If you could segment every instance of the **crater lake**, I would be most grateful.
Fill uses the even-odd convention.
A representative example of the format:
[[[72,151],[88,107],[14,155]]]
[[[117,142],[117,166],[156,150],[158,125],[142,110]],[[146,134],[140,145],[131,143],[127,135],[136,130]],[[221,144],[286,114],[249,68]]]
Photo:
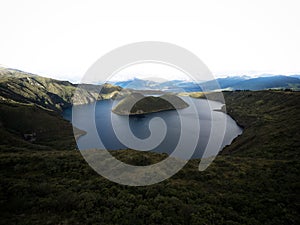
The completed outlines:
[[[117,115],[112,112],[112,108],[119,102],[116,100],[103,100],[89,104],[73,106],[73,113],[76,112],[76,119],[72,118],[72,108],[65,109],[63,113],[64,118],[72,122],[75,127],[87,132],[85,135],[80,136],[77,140],[77,145],[80,150],[97,148],[111,150],[127,149],[128,147],[120,141],[116,134],[116,128],[119,136],[123,134],[128,136],[128,128],[125,124],[129,125],[130,129],[129,132],[132,133],[132,142],[137,138],[142,140],[148,138],[151,134],[149,127],[151,119],[156,130],[167,128],[166,134],[162,141],[154,148],[150,151],[171,154],[177,145],[181,135],[191,135],[191,128],[195,126],[195,123],[199,123],[200,130],[195,150],[193,154],[192,158],[202,158],[205,151],[205,157],[216,156],[222,148],[231,143],[236,137],[242,133],[242,128],[238,126],[236,122],[228,115],[220,110],[224,104],[214,101],[203,99],[199,99],[187,97],[181,97],[183,100],[192,102],[197,111],[196,115],[193,107],[188,107],[177,111],[173,110],[159,112],[136,116],[127,116]],[[185,143],[185,148],[174,157],[186,158],[185,149],[194,148],[193,143]],[[182,131],[180,116],[185,117],[185,121],[187,129],[183,132]],[[131,146],[131,149],[142,150],[134,147],[136,146]],[[165,122],[153,120],[159,118]],[[93,130],[97,130],[97,134],[89,131]],[[131,141],[129,137],[127,143]],[[100,137],[101,145],[98,140]],[[112,124],[116,125],[114,128]]]

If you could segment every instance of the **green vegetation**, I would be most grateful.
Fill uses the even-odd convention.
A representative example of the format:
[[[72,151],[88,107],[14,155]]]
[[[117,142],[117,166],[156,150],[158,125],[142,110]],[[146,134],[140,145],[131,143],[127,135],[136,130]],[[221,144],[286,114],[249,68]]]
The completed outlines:
[[[187,97],[188,96],[194,98],[201,98],[205,99],[206,98],[206,94],[208,93],[202,92],[182,92],[177,95],[179,96],[183,96]]]
[[[114,98],[123,88],[109,84],[98,85],[82,84],[79,86],[66,81],[61,81],[31,74],[16,70],[5,69],[1,68],[0,71],[0,100],[13,101],[24,103],[30,103],[38,105],[44,108],[56,111],[61,111],[65,108],[71,106],[73,95],[77,104],[84,104],[92,102],[96,100]],[[79,87],[78,94],[74,96],[77,87]]]
[[[161,183],[146,187],[131,187],[115,184],[96,174],[81,157],[79,152],[73,151],[47,151],[36,149],[1,153],[1,224],[8,224],[166,224],[299,224],[299,219],[297,209],[297,192],[299,188],[298,180],[299,162],[248,158],[249,157],[237,157],[221,156],[204,172],[197,172],[198,160],[193,160],[175,176]],[[127,152],[125,158],[129,157],[134,160],[135,152]],[[152,157],[137,156],[137,161],[147,159],[151,161]],[[121,151],[114,154],[122,154]]]
[[[15,147],[25,147],[31,149],[39,148],[48,149],[54,148],[58,150],[67,149],[75,149],[76,145],[74,142],[74,137],[71,123],[65,120],[56,112],[42,108],[40,106],[32,104],[26,104],[14,102],[6,102],[0,101],[0,131],[1,135],[0,144],[3,148],[12,149]],[[35,141],[25,141],[24,134],[35,134]]]
[[[132,93],[120,101],[117,105],[112,111],[117,114],[122,115],[135,115],[144,114],[163,111],[167,110],[182,109],[188,107],[189,105],[180,98],[175,95],[167,94],[163,95],[159,97],[149,96],[145,96],[139,93]]]
[[[299,211],[299,192],[300,188],[299,177],[299,127],[300,123],[299,114],[299,92],[264,91],[254,92],[224,92],[227,110],[244,128],[243,134],[235,139],[232,145],[226,147],[205,172],[198,172],[198,160],[191,160],[181,171],[171,178],[155,185],[144,187],[131,187],[115,184],[100,176],[89,167],[75,147],[75,141],[70,123],[62,119],[58,113],[38,104],[21,102],[3,97],[0,106],[0,207],[1,213],[0,224],[160,224],[296,224],[300,224]],[[111,151],[114,156],[127,163],[137,165],[148,165],[163,159],[167,155],[129,150]],[[22,135],[28,133],[36,133],[36,141],[26,141]]]
[[[243,134],[234,142],[224,150],[224,153],[229,154],[233,154],[237,156],[249,156],[257,158],[265,158],[282,160],[285,159],[299,159],[300,153],[300,134],[299,130],[300,124],[300,92],[280,91],[258,91],[254,92],[244,91],[239,92],[224,92],[224,96],[226,100],[227,112],[241,125],[245,128]]]

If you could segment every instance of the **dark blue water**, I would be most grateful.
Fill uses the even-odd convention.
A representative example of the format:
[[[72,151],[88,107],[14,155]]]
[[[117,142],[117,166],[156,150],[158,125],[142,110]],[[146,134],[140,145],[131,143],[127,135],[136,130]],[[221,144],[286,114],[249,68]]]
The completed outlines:
[[[187,124],[187,129],[181,134],[181,124],[178,112],[176,110],[154,113],[143,116],[129,116],[129,121],[130,131],[136,138],[143,139],[148,138],[151,134],[149,127],[150,120],[157,117],[161,118],[165,122],[167,129],[166,136],[158,146],[151,151],[171,154],[177,145],[181,135],[191,136],[192,129],[197,121],[196,117],[199,119],[200,129],[199,137],[193,158],[198,158],[202,157],[205,149],[205,157],[214,156],[226,145],[230,144],[235,137],[242,133],[242,129],[238,126],[234,120],[226,114],[214,110],[222,108],[222,103],[200,99],[193,99],[186,97],[181,97],[185,100],[188,100],[193,102],[197,110],[197,115],[190,107],[180,110],[180,114],[184,117]],[[112,113],[111,108],[118,102],[110,100],[103,100],[93,104],[74,106],[73,111],[76,116],[72,121],[72,108],[64,110],[64,118],[71,121],[79,129],[87,131],[86,135],[82,136],[77,140],[77,144],[80,150],[86,149],[97,148],[101,149],[105,148],[111,150],[125,149],[129,147],[120,142],[114,131],[117,129],[121,135],[129,132],[124,125],[124,122],[128,120],[128,116],[120,116]],[[193,147],[189,146],[189,141],[178,157],[185,158],[184,151]],[[158,121],[153,123],[158,130],[163,128],[161,123]],[[112,122],[112,118],[117,126],[113,130]],[[97,135],[92,131],[94,126],[96,131]],[[101,145],[96,139],[101,138]],[[209,146],[209,138],[211,138]],[[212,129],[213,127],[218,129]]]

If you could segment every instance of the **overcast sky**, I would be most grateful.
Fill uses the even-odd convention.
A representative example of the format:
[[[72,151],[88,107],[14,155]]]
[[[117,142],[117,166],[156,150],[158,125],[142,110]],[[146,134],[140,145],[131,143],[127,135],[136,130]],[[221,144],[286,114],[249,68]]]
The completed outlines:
[[[78,81],[92,64],[100,57],[113,49],[130,43],[142,41],[160,41],[169,42],[183,47],[196,54],[209,68],[217,76],[265,73],[288,74],[300,72],[300,25],[299,0],[225,0],[190,1],[162,0],[143,1],[139,0],[79,1],[73,0],[69,1],[13,0],[2,0],[0,18],[1,33],[0,38],[0,64],[55,78]]]

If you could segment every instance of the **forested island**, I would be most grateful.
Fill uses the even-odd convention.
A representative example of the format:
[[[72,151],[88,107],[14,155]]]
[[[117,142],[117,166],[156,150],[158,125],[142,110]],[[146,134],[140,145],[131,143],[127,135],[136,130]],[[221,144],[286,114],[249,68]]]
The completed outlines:
[[[186,102],[179,97],[175,95],[167,94],[157,97],[151,96],[144,96],[143,94],[137,93],[132,93],[120,101],[112,111],[113,112],[120,115],[140,115],[157,112],[169,110],[181,109],[185,108],[189,106]]]

